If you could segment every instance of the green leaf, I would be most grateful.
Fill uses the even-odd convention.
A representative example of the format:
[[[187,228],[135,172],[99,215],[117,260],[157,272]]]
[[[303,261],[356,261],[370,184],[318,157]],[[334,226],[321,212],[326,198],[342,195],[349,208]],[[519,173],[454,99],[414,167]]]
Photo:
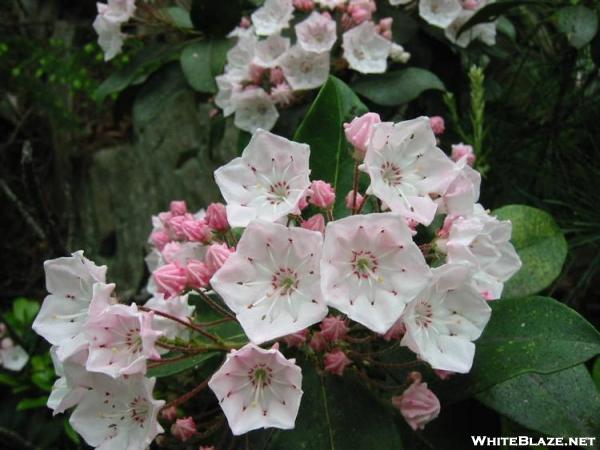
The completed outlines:
[[[161,11],[165,12],[174,25],[180,28],[187,29],[193,29],[193,24],[190,17],[190,13],[182,7],[176,6],[162,9]]]
[[[425,69],[414,67],[410,67],[402,70],[388,72],[381,75],[371,75],[363,77],[351,85],[356,92],[377,104],[385,106],[395,106],[407,103],[415,99],[425,91],[430,90],[436,90],[445,91],[445,87],[441,80],[433,73]]]
[[[4,373],[0,373],[0,384],[7,385],[5,386],[15,387],[20,385],[19,380],[15,377],[17,376],[9,375]]]
[[[320,376],[311,364],[303,364],[303,380],[302,387],[304,392],[295,428],[290,431],[279,431],[275,433],[268,447],[271,450],[337,449],[370,450],[374,448],[402,450],[402,443],[390,410],[381,405],[373,395],[360,383],[350,377]]]
[[[477,399],[487,406],[529,429],[551,436],[573,437],[580,436],[597,436],[600,429],[600,395],[584,365],[579,365],[551,374],[525,374],[507,381],[477,395]]]
[[[598,17],[596,12],[582,5],[571,6],[560,9],[557,14],[557,23],[558,29],[566,35],[567,39],[572,46],[578,49],[588,44],[594,37],[598,30]]]
[[[546,3],[538,0],[537,0],[502,0],[492,3],[490,3],[477,11],[460,29],[457,34],[457,38],[464,32],[478,24],[493,21],[499,18],[500,15],[516,7],[529,4],[533,5],[538,4],[538,5]]]
[[[550,373],[562,370],[582,363],[600,354],[600,335],[596,329],[575,311],[553,299],[545,297],[530,297],[526,298],[504,299],[491,302],[492,316],[482,336],[476,343],[476,352],[473,367],[469,377],[472,391],[477,392],[496,384],[528,372]]]
[[[45,407],[47,403],[48,397],[46,396],[43,396],[35,398],[26,398],[22,400],[17,404],[16,409],[17,411],[21,411],[38,408]]]
[[[537,293],[547,287],[560,275],[567,253],[567,243],[562,232],[552,217],[544,211],[524,205],[509,205],[493,211],[494,215],[503,220],[510,220],[512,224],[512,242],[523,263],[521,269],[504,286],[503,298],[522,297]]]
[[[592,377],[597,388],[600,392],[600,358],[597,358],[593,366],[592,373]]]
[[[178,361],[152,368],[148,369],[147,376],[150,377],[157,377],[157,378],[169,376],[182,372],[189,369],[196,369],[202,366],[206,361],[220,354],[217,352],[210,352],[208,353],[201,353]]]
[[[14,300],[12,308],[13,316],[16,320],[20,327],[28,327],[33,321],[39,310],[40,306],[37,301],[28,299],[23,297],[21,297]]]
[[[188,44],[182,52],[180,60],[184,75],[191,87],[200,92],[211,93],[217,93],[217,87],[214,78],[222,73],[223,67],[225,63],[227,52],[231,46],[230,40],[224,39],[211,39],[211,40],[195,42]]]
[[[336,211],[344,211],[344,197],[347,192],[352,189],[354,163],[344,134],[343,123],[352,120],[352,118],[368,111],[366,107],[345,83],[331,75],[328,80],[322,87],[295,134],[294,140],[309,144],[311,148],[310,165],[312,170],[311,179],[320,179],[330,182],[337,192]]]

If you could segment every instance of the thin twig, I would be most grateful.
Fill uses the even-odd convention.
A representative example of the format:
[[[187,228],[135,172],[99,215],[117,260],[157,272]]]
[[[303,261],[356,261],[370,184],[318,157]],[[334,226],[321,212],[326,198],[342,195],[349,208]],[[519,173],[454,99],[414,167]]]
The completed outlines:
[[[208,332],[201,327],[189,322],[183,320],[164,312],[150,308],[141,306],[142,307],[138,307],[139,310],[147,312],[151,312],[162,317],[169,319],[187,327],[195,331],[212,340],[217,343],[221,343],[221,339],[218,337]]]
[[[208,305],[221,314],[222,314],[234,320],[237,320],[234,314],[233,314],[220,305],[212,299],[204,292],[200,290],[195,290],[194,292],[198,293]]]
[[[167,409],[171,407],[176,407],[188,401],[195,396],[205,389],[208,385],[209,379],[211,378],[207,378],[201,383],[193,389],[185,394],[172,401],[171,401],[164,405],[162,409]]]

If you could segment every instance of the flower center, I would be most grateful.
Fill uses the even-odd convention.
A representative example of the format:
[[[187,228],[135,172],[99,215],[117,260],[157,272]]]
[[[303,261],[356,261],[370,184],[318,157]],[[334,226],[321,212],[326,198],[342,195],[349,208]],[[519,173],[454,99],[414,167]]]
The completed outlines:
[[[142,347],[142,340],[140,334],[140,327],[136,327],[128,330],[125,336],[125,344],[129,350],[135,353],[140,352]]]
[[[399,167],[395,164],[391,162],[387,161],[381,165],[380,170],[383,181],[387,184],[391,186],[395,186],[400,185],[402,180],[401,171]]]
[[[275,205],[282,203],[289,196],[290,192],[290,188],[289,184],[285,181],[277,181],[270,186],[268,192],[268,200],[270,204]]]
[[[378,266],[378,262],[376,258],[371,251],[353,251],[353,255],[351,263],[353,274],[359,278],[367,279],[369,276],[373,276],[377,270]]]
[[[415,321],[418,325],[422,327],[427,328],[432,325],[432,316],[433,316],[432,312],[433,308],[426,300],[419,300],[415,307]]]
[[[272,286],[274,290],[280,290],[280,295],[285,296],[289,295],[293,290],[298,288],[299,282],[299,278],[297,273],[293,269],[289,268],[279,268],[273,275],[272,282]]]

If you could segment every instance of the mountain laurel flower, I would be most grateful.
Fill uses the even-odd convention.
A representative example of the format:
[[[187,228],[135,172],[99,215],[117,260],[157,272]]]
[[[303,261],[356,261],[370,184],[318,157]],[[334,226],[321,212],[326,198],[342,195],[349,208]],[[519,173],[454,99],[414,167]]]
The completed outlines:
[[[424,429],[425,425],[438,417],[441,408],[439,400],[435,394],[427,388],[427,383],[421,383],[420,373],[410,386],[405,390],[403,394],[392,398],[392,404],[396,407],[413,430]]]
[[[386,71],[387,67],[387,58],[389,57],[391,46],[391,42],[383,37],[378,33],[374,23],[367,21],[354,28],[351,29],[343,34],[343,41],[344,57],[348,62],[350,67],[358,72],[367,74],[372,73],[382,73]]]
[[[293,16],[294,8],[292,0],[266,0],[263,5],[251,15],[256,34],[260,36],[268,36],[288,28],[289,23]]]
[[[328,305],[333,307],[344,313],[351,319],[380,334],[386,333],[400,317],[405,307],[430,281],[431,273],[420,250],[413,241],[409,229],[401,216],[393,213],[375,213],[377,214],[356,215],[328,223],[326,230],[321,263],[321,283],[323,295]]]
[[[335,349],[324,355],[324,368],[326,371],[335,375],[342,376],[347,366],[349,366],[352,362],[341,349]]]
[[[52,410],[54,415],[62,413],[78,404],[87,390],[91,387],[94,380],[107,376],[103,374],[89,372],[85,368],[85,364],[88,357],[88,351],[85,349],[61,361],[57,355],[57,346],[52,346],[50,350],[50,355],[54,368],[54,370],[58,378],[52,387],[47,403],[48,408]]]
[[[255,47],[255,52],[251,69],[250,79],[254,81],[255,84],[260,85],[262,84],[264,70],[268,68],[275,68],[279,63],[282,57],[288,50],[290,46],[290,39],[286,37],[282,37],[280,33],[276,33],[263,40],[258,41]],[[252,75],[252,69],[260,70],[258,79]]]
[[[108,307],[100,314],[89,321],[86,327],[86,333],[89,343],[89,354],[86,366],[87,371],[103,373],[112,377],[117,378],[123,375],[142,374],[146,373],[148,359],[159,359],[160,356],[156,349],[155,344],[161,333],[152,328],[154,314],[139,311],[135,304],[130,305],[116,304]],[[113,290],[111,286],[107,291]],[[104,293],[109,296],[109,291]]]
[[[461,169],[448,158],[436,145],[436,139],[427,116],[394,124],[387,122],[378,124],[375,128],[361,169],[369,174],[371,181],[369,191],[385,203],[391,210],[425,225],[431,224],[438,207],[431,197],[442,195]]]
[[[315,231],[321,233],[325,233],[325,217],[321,214],[316,214],[308,219],[302,221],[301,227],[308,230]]]
[[[199,220],[195,219],[189,219],[182,222],[181,226],[181,230],[185,238],[189,241],[193,241],[205,243],[209,243],[212,238],[212,231],[210,227],[204,219]]]
[[[457,162],[457,167],[462,167],[455,180],[451,182],[444,194],[436,200],[438,207],[438,213],[443,213],[455,216],[463,216],[472,215],[475,203],[479,200],[481,180],[481,175],[467,164],[466,157]]]
[[[321,321],[327,315],[327,308],[323,300],[319,286],[319,264],[323,237],[320,233],[297,227],[289,228],[282,225],[259,221],[253,221],[247,227],[238,244],[236,252],[230,256],[222,267],[211,279],[212,288],[221,296],[229,308],[233,311],[249,339],[258,344],[296,332]]]
[[[273,102],[267,93],[261,87],[247,90],[236,95],[234,99],[235,114],[234,123],[237,127],[250,133],[254,133],[260,129],[272,129],[280,116]]]
[[[349,191],[345,198],[345,204],[346,208],[353,210],[355,209],[359,209],[362,205],[365,199],[364,198],[361,194],[352,190],[350,191]]]
[[[235,248],[230,248],[227,244],[223,243],[219,244],[213,244],[208,247],[206,255],[205,260],[206,265],[212,277],[223,265],[227,260],[231,254],[235,252]]]
[[[187,287],[194,289],[202,289],[207,287],[210,281],[212,275],[212,271],[208,267],[206,263],[198,260],[192,260],[187,263],[185,270],[187,274]]]
[[[310,186],[310,189],[312,193],[309,199],[309,203],[320,208],[327,209],[332,207],[335,201],[335,191],[331,184],[321,180],[313,180]]]
[[[57,346],[57,354],[61,361],[87,347],[87,341],[84,334],[85,323],[90,315],[90,307],[94,292],[93,288],[96,283],[105,281],[106,273],[106,266],[97,266],[91,261],[84,257],[81,250],[69,256],[46,261],[44,267],[46,278],[46,288],[49,294],[44,300],[40,310],[32,325],[33,330],[53,345]],[[115,299],[109,299],[109,303],[115,303]]]
[[[326,82],[330,72],[330,52],[325,52],[317,53],[304,50],[298,43],[287,51],[281,59],[280,64],[286,79],[290,86],[295,90],[308,90],[318,88]]]
[[[443,117],[439,116],[432,116],[429,118],[430,122],[431,128],[434,134],[436,135],[440,135],[444,133],[445,129],[445,123]]]
[[[419,0],[419,15],[427,22],[432,25],[442,28],[448,27],[460,14],[462,10],[462,6],[460,0]]]
[[[145,307],[168,314],[185,322],[189,321],[196,307],[188,304],[188,295],[177,296],[166,299],[164,295],[160,293],[155,293],[153,297],[148,300],[144,305]],[[161,335],[169,339],[174,339],[178,338],[187,340],[190,336],[190,329],[184,325],[162,316],[156,314],[153,316],[152,329],[159,331]]]
[[[145,378],[139,374],[116,379],[106,376],[96,377],[90,388],[85,390],[80,401],[70,418],[69,422],[77,433],[91,446],[101,450],[142,450],[147,449],[157,435],[164,431],[157,421],[157,416],[165,401],[153,399],[152,393],[155,383],[155,378]]]
[[[336,316],[328,316],[321,322],[320,326],[322,335],[328,340],[332,342],[343,340],[346,336],[349,330],[347,323],[344,319]]]
[[[234,435],[240,435],[255,429],[271,427],[290,430],[294,427],[303,391],[301,390],[302,374],[294,359],[287,359],[276,349],[265,350],[253,344],[248,344],[238,350],[233,350],[228,354],[224,363],[210,379],[209,386],[216,396]]]
[[[474,341],[479,338],[491,315],[491,309],[471,284],[471,269],[468,265],[446,264],[433,269],[433,282],[422,291],[407,307],[402,317],[406,328],[406,333],[401,342],[402,346],[407,346],[423,360],[429,363],[433,369],[447,370],[459,373],[468,373],[471,368],[475,351]]]
[[[324,336],[322,332],[314,332],[309,343],[309,346],[316,352],[322,352],[326,349],[328,345],[328,341]]]
[[[336,23],[329,14],[323,14],[313,11],[309,17],[295,26],[296,35],[300,46],[306,51],[317,53],[328,52],[331,50],[337,39],[336,28]]]
[[[466,48],[473,40],[479,40],[488,45],[494,45],[496,41],[496,21],[477,24],[459,35],[459,33],[463,26],[476,12],[475,10],[462,9],[458,16],[450,25],[445,28],[444,33],[447,39],[460,47]]]
[[[176,263],[169,263],[157,268],[152,275],[157,291],[165,295],[167,299],[180,294],[185,289],[187,282],[187,273],[185,268]]]
[[[254,218],[273,222],[286,216],[297,208],[298,203],[310,184],[309,177],[309,159],[310,149],[308,145],[296,143],[259,129],[253,136],[241,155],[215,171],[215,179],[227,204],[226,210],[229,223],[234,227],[246,227]]]
[[[282,339],[288,347],[294,347],[298,348],[302,346],[307,340],[309,333],[309,329],[304,329],[297,332],[288,335],[283,337]]]
[[[179,441],[185,442],[192,438],[197,432],[197,428],[193,418],[191,417],[177,419],[171,427],[171,431],[172,435],[176,437]]]
[[[5,337],[0,343],[0,364],[4,369],[18,372],[23,369],[29,360],[29,356],[23,347],[19,345],[15,345],[11,338]]]
[[[180,201],[176,200],[170,202],[170,212],[174,215],[184,215],[188,213],[187,205],[185,201]]]
[[[512,230],[511,222],[507,220],[500,220],[488,214],[480,204],[475,204],[472,216],[457,218],[452,224],[446,245],[448,262],[466,263],[471,265],[474,271],[473,282],[480,294],[486,292],[487,297],[491,299],[497,299],[501,296],[504,283],[520,269],[522,262],[510,241]]]
[[[344,130],[347,141],[351,144],[360,155],[361,159],[365,156],[375,125],[381,122],[379,114],[370,112],[354,118],[350,123],[344,123]]]
[[[221,203],[212,203],[207,207],[205,219],[209,227],[221,232],[229,230],[230,227],[227,218],[226,206]]]
[[[452,145],[451,149],[451,157],[453,161],[458,162],[461,158],[466,158],[466,161],[469,166],[473,166],[476,159],[473,148],[472,146],[466,144],[460,143],[458,144]]]

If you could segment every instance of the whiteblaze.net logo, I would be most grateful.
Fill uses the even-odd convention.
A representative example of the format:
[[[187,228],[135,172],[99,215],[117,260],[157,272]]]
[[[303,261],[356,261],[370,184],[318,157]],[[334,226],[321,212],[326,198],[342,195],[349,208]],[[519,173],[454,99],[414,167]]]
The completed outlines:
[[[474,447],[507,446],[531,446],[533,447],[542,446],[546,447],[551,446],[578,446],[580,447],[593,446],[597,438],[595,437],[571,437],[567,438],[561,437],[537,437],[523,436],[501,437],[477,436],[471,436]]]

